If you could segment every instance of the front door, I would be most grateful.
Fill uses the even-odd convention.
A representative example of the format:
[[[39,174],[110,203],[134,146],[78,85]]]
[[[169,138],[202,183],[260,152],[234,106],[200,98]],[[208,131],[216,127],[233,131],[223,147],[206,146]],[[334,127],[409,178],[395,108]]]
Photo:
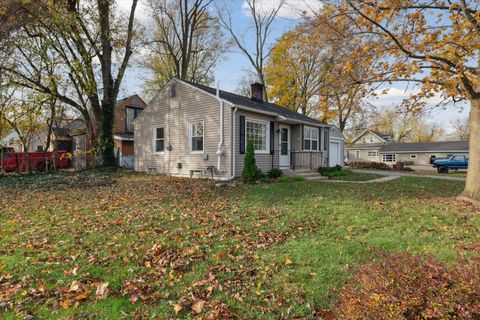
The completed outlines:
[[[289,126],[281,125],[280,128],[280,137],[279,141],[280,145],[279,166],[282,167],[286,168],[290,167],[290,128]]]

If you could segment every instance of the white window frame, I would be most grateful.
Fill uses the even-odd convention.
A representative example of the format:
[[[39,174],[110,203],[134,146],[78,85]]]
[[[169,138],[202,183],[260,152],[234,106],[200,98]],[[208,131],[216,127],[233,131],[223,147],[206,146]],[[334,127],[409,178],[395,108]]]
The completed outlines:
[[[396,154],[382,154],[382,161],[385,163],[391,163],[396,162]],[[390,156],[391,161],[387,161],[387,157]]]
[[[376,151],[368,151],[368,157],[376,157],[378,156],[378,152]]]
[[[36,150],[37,152],[42,151],[44,151],[44,145],[36,145]]]
[[[319,129],[316,127],[304,126],[303,139],[302,144],[304,152],[305,151],[319,151],[320,149],[320,144],[321,142],[319,133]],[[312,148],[312,141],[315,141],[315,139],[311,138],[306,138],[306,130],[310,130],[314,132],[316,132],[317,136],[317,140],[316,138],[317,144],[317,148],[315,149]],[[309,140],[310,142],[310,149],[306,149],[305,146],[305,140]]]
[[[246,118],[245,121],[245,150],[247,149],[248,139],[248,123],[258,124],[263,125],[265,125],[266,131],[266,137],[265,150],[254,150],[255,155],[256,154],[269,154],[270,152],[270,133],[269,122],[267,121],[259,120],[250,118]]]
[[[370,136],[369,139],[369,143],[372,144],[374,143],[374,139],[373,136]]]
[[[360,159],[360,150],[355,150],[355,159],[358,159],[356,160]]]
[[[189,148],[190,154],[204,154],[205,152],[205,121],[202,119],[196,119],[198,120],[193,120],[189,122]],[[201,122],[203,127],[202,138],[202,150],[199,150],[193,151],[193,147],[192,140],[194,138],[193,133],[193,124],[199,123]],[[196,138],[201,137],[199,136],[195,136]]]
[[[165,138],[166,134],[166,130],[164,126],[157,126],[153,128],[152,137],[153,138],[152,141],[153,154],[160,155],[164,154],[165,153],[166,145],[166,140]],[[163,140],[164,142],[164,146],[163,151],[156,151],[156,144],[157,140]],[[161,129],[162,127],[164,136],[163,138],[158,138],[157,135],[157,129]]]
[[[415,154],[411,154],[410,157],[410,159],[414,160],[417,159],[417,155]]]

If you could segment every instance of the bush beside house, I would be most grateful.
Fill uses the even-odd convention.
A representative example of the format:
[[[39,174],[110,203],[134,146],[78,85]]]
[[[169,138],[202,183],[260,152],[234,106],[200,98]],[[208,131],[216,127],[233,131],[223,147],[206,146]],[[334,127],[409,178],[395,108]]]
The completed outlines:
[[[241,177],[242,182],[247,183],[253,183],[259,180],[262,176],[261,172],[256,165],[256,161],[254,151],[254,147],[253,143],[250,139],[247,143],[247,146],[244,161],[244,166]]]

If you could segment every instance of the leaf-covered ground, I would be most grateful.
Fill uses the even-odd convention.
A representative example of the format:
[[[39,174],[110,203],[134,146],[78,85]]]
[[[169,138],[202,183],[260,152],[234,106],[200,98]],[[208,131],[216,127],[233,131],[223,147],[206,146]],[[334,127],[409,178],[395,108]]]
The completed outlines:
[[[343,183],[299,182],[242,186],[215,187],[212,182],[131,173],[93,172],[0,178],[0,319],[91,319],[161,319],[318,318],[335,302],[336,291],[351,275],[356,266],[375,258],[380,251],[403,251],[433,254],[446,261],[451,261],[459,254],[475,250],[480,228],[480,215],[471,207],[455,201],[454,196],[462,190],[462,182],[404,177],[388,183],[364,185]]]

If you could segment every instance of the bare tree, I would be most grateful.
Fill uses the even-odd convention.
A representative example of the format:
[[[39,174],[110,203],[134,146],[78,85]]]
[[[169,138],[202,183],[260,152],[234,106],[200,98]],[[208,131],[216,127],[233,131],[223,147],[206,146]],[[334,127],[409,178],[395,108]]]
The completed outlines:
[[[135,13],[138,0],[132,0],[131,9],[126,23],[121,23],[125,20],[114,10],[114,1],[102,0],[69,0],[55,5],[45,1],[43,10],[36,12],[29,12],[28,18],[32,22],[24,26],[11,37],[2,52],[0,70],[8,75],[15,85],[49,95],[61,102],[69,105],[78,110],[84,117],[95,148],[99,130],[100,132],[100,149],[104,165],[114,165],[113,136],[114,109],[123,78],[133,52],[133,40],[135,35],[134,24]]]
[[[146,82],[146,91],[155,91],[173,77],[197,83],[210,83],[213,79],[211,72],[228,47],[228,43],[224,38],[218,19],[210,14],[208,9],[214,0],[148,0],[147,4],[151,9],[155,29],[155,33],[152,40],[148,42],[151,53],[146,62],[146,67],[152,70],[155,78]]]
[[[469,123],[468,118],[464,117],[457,117],[457,118],[451,121],[450,122],[450,126],[452,130],[452,131],[447,138],[451,140],[468,140],[469,136]]]
[[[259,82],[266,86],[265,71],[265,64],[273,49],[268,47],[272,29],[272,25],[278,16],[279,12],[286,4],[286,0],[279,0],[269,8],[262,7],[258,0],[246,0],[245,2],[250,16],[252,20],[251,23],[254,31],[255,45],[253,49],[249,48],[243,38],[234,28],[232,21],[232,12],[226,5],[222,8],[217,8],[218,15],[223,26],[231,36],[235,44],[241,52],[249,61],[255,72]],[[264,100],[269,100],[264,90]]]

